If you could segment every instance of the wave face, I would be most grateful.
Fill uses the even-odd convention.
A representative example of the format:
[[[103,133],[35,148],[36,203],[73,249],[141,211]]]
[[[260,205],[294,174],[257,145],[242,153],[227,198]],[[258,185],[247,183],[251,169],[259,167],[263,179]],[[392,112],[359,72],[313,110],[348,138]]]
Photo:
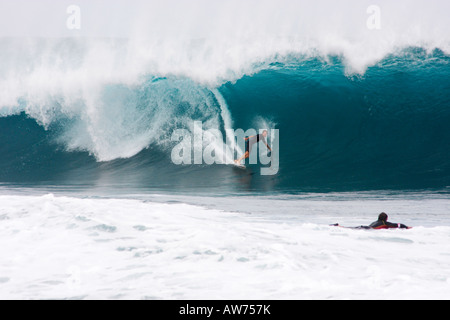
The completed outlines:
[[[188,4],[174,1],[169,3],[143,2],[125,10],[120,1],[114,2],[107,14],[87,3],[80,5],[82,12],[89,11],[84,26],[75,37],[65,29],[40,30],[32,19],[26,32],[17,27],[11,35],[1,33],[0,49],[0,182],[108,186],[172,190],[257,191],[345,191],[350,190],[447,188],[450,184],[450,151],[447,145],[450,137],[450,26],[445,15],[449,5],[447,1],[437,1],[434,7],[419,1],[380,1],[381,27],[378,31],[367,28],[369,2],[339,2],[320,1],[314,4],[299,1],[217,2],[196,0]],[[192,131],[193,121],[202,121],[204,130],[277,128],[280,134],[280,170],[276,176],[260,176],[257,164],[242,172],[223,165],[174,165],[170,158],[175,143],[171,139],[174,129],[185,128]],[[105,22],[119,20],[128,27],[118,32]],[[92,13],[97,11],[103,22],[97,22],[95,30],[89,28]],[[9,17],[1,20],[13,24]]]
[[[421,50],[411,50],[402,57],[390,57],[368,70],[363,77],[345,77],[341,63],[325,64],[317,59],[291,65],[275,65],[273,69],[264,71],[252,77],[245,77],[234,85],[225,85],[222,89],[236,119],[236,126],[248,124],[255,114],[263,115],[275,122],[280,129],[280,162],[282,185],[294,189],[298,186],[316,188],[344,189],[389,188],[441,188],[450,185],[450,150],[446,145],[450,136],[450,95],[450,58],[439,53],[428,56]]]

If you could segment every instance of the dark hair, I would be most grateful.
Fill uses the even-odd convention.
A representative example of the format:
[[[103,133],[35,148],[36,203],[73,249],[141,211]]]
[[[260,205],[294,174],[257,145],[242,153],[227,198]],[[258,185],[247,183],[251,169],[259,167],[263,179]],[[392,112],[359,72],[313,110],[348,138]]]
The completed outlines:
[[[382,212],[378,217],[378,220],[386,222],[388,218],[388,215],[386,213]]]

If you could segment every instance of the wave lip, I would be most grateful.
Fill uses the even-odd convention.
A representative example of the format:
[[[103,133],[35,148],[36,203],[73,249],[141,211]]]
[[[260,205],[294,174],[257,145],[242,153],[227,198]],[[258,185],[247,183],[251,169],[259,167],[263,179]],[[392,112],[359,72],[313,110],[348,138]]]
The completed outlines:
[[[69,30],[62,19],[66,13],[66,8],[60,4],[47,5],[48,14],[42,12],[43,3],[39,0],[25,5],[20,0],[3,9],[0,19],[9,28],[0,28],[2,41],[0,55],[2,63],[0,69],[11,76],[37,81],[43,84],[54,81],[52,87],[60,82],[76,81],[95,82],[116,79],[122,81],[134,81],[142,74],[183,77],[210,86],[218,86],[228,81],[234,81],[259,71],[261,66],[290,55],[305,56],[316,56],[325,59],[330,56],[341,56],[349,73],[363,74],[366,70],[389,55],[410,47],[422,47],[430,52],[437,48],[450,54],[450,26],[446,14],[450,9],[448,0],[435,0],[431,6],[423,1],[409,0],[392,1],[378,0],[375,11],[372,1],[340,1],[320,0],[316,2],[283,0],[279,1],[269,0],[229,1],[222,3],[216,1],[196,0],[186,3],[178,0],[160,1],[137,1],[131,6],[125,1],[100,1],[95,3],[83,2],[79,6],[83,15],[82,26],[79,31]],[[379,15],[379,25],[376,29],[369,26],[375,12]],[[31,12],[25,21],[16,18]],[[48,34],[49,29],[54,30],[54,34]],[[31,39],[47,39],[44,42]],[[46,70],[46,75],[38,72]]]

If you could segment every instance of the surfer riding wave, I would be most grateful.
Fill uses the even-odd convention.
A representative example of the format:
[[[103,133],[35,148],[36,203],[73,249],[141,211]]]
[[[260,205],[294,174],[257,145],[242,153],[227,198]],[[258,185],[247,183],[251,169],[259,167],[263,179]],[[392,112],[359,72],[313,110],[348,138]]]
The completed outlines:
[[[234,162],[238,165],[240,165],[242,160],[249,158],[253,145],[261,141],[265,144],[269,151],[272,151],[266,140],[267,134],[268,134],[266,129],[260,134],[244,138],[245,142],[246,140],[246,144],[245,153],[238,159]]]

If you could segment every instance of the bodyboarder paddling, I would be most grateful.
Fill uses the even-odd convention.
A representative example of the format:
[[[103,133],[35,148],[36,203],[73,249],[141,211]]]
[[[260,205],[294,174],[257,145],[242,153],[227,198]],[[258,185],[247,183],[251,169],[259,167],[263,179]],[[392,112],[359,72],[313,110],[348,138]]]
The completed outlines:
[[[402,224],[387,222],[389,216],[385,213],[383,212],[378,216],[378,220],[374,222],[368,226],[351,227],[351,229],[377,229],[375,230],[384,229],[410,229],[412,228],[407,226],[403,224]],[[334,224],[330,226],[341,226],[338,224]]]
[[[265,138],[267,137],[267,130],[265,130],[260,134],[244,138],[246,142],[245,152],[243,156],[235,161],[236,165],[240,165],[242,160],[245,159],[249,158],[252,148],[254,144],[260,142],[258,141],[262,141],[270,151],[272,151]]]

